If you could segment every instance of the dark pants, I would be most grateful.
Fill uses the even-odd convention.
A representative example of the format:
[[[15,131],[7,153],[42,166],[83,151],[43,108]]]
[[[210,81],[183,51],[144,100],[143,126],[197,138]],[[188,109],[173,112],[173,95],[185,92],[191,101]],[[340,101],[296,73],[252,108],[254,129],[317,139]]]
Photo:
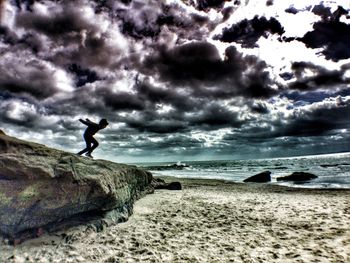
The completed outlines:
[[[84,135],[84,139],[86,143],[86,148],[79,152],[78,154],[80,155],[87,152],[89,154],[91,154],[95,148],[97,148],[99,145],[98,141],[91,135]]]

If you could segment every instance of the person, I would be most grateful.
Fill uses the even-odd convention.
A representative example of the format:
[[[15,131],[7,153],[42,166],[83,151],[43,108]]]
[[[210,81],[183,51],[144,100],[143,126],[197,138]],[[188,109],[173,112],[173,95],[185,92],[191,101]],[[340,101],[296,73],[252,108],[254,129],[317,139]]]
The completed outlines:
[[[86,148],[76,154],[81,155],[85,153],[86,153],[85,156],[92,158],[94,157],[91,154],[99,145],[98,141],[93,137],[98,131],[107,127],[108,123],[106,119],[101,119],[99,123],[98,124],[93,122],[88,119],[82,120],[84,119],[79,119],[80,122],[86,125],[87,125],[87,127],[84,133],[83,137],[86,143]]]

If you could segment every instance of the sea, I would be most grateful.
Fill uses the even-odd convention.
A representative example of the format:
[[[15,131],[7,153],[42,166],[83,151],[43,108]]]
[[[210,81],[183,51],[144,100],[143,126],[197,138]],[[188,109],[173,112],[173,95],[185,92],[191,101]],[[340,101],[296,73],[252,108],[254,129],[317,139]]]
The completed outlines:
[[[274,184],[283,185],[291,187],[316,188],[346,188],[350,189],[350,152],[344,153],[320,155],[316,155],[282,158],[259,159],[243,160],[226,160],[204,161],[175,161],[177,162],[147,163],[137,164],[138,166],[150,171],[154,176],[169,176],[181,178],[195,178],[218,179],[235,182],[243,182],[243,180],[260,172],[267,171],[271,171],[271,180],[270,184]],[[282,177],[290,174],[294,172],[309,172],[319,177],[310,181],[298,182],[285,182],[277,181],[277,177]]]

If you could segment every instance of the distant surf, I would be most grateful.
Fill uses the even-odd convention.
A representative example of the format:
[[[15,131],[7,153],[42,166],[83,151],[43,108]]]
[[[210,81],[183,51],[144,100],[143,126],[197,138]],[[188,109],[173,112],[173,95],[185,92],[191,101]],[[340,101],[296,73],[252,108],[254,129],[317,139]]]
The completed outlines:
[[[182,178],[196,178],[219,179],[237,182],[243,182],[243,180],[253,175],[267,170],[271,172],[272,180],[271,184],[276,184],[296,187],[319,188],[350,188],[350,153],[340,153],[336,154],[331,154],[291,157],[264,159],[240,160],[226,160],[204,161],[185,161],[154,163],[145,163],[137,165],[150,171],[156,176],[170,176]],[[315,174],[319,177],[313,180],[301,183],[285,182],[277,182],[276,178],[293,173],[294,172],[306,172]]]

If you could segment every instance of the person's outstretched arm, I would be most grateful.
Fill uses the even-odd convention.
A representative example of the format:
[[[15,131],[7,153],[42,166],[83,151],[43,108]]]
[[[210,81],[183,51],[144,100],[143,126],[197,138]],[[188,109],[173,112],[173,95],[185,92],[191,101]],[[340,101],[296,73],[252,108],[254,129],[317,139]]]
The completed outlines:
[[[80,122],[88,126],[90,123],[88,121],[81,119],[79,119]]]

